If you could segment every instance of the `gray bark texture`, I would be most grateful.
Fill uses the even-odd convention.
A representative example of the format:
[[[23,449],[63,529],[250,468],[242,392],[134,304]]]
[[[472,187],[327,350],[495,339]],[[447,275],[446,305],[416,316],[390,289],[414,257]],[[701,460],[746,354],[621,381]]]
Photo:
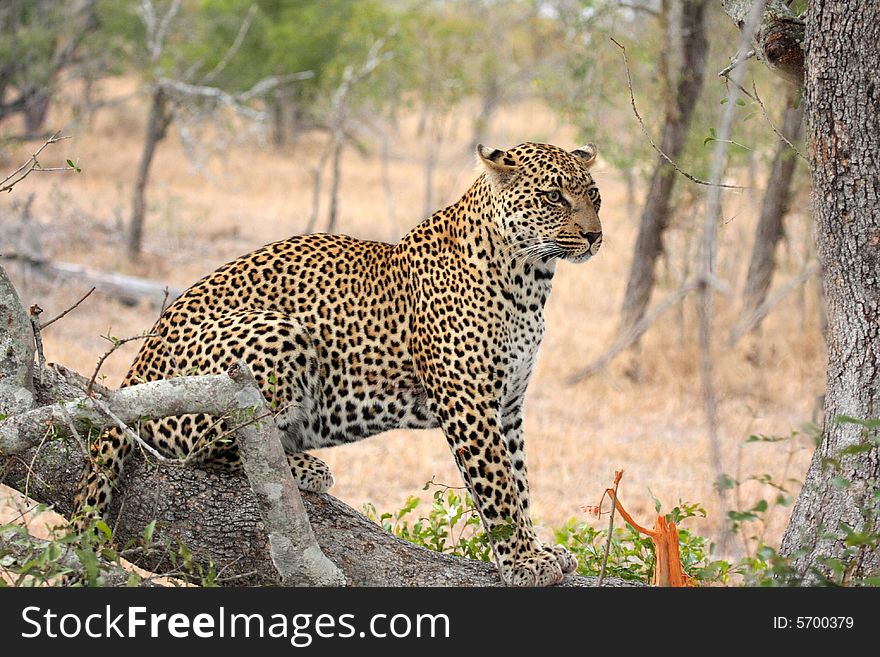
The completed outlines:
[[[316,542],[298,489],[289,468],[279,432],[275,426],[272,414],[251,372],[242,360],[229,369],[229,377],[242,388],[237,394],[237,400],[243,407],[252,409],[257,423],[245,422],[236,433],[244,470],[257,502],[268,538],[270,556],[283,585],[318,585],[322,586],[343,585],[345,580],[341,572],[321,551]]]
[[[880,175],[880,77],[880,22],[871,19],[877,9],[874,0],[812,0],[807,18],[805,94],[818,256],[824,271],[823,284],[827,305],[829,355],[825,404],[825,427],[782,543],[782,551],[795,557],[795,567],[809,582],[828,572],[827,559],[838,559],[848,563],[847,576],[855,578],[880,573],[880,552],[876,545],[846,546],[843,536],[846,524],[859,532],[872,522],[876,533],[877,504],[875,495],[880,477],[880,449],[866,441],[862,427],[834,421],[840,415],[863,419],[880,417]],[[840,450],[860,445],[867,449],[843,457]]]
[[[791,184],[797,162],[797,153],[781,138],[777,146],[761,209],[744,290],[744,300],[740,317],[744,319],[751,318],[765,300],[771,285],[775,268],[775,255],[777,246],[784,233],[784,218],[788,211],[791,197]],[[803,107],[798,105],[800,91],[792,86],[787,92],[788,100],[780,130],[783,136],[793,143],[799,139],[803,120]],[[761,322],[755,322],[751,328],[757,328]]]
[[[621,312],[620,334],[628,333],[645,314],[655,284],[655,264],[663,249],[663,236],[669,221],[670,201],[677,174],[673,166],[659,154],[641,217],[639,231],[634,250],[630,273]],[[660,149],[673,160],[677,160],[683,151],[691,119],[703,82],[708,51],[708,44],[705,28],[706,0],[685,0],[682,7],[680,28],[683,47],[681,66],[677,86],[667,109]]]
[[[22,305],[15,289],[4,270],[0,266],[0,412],[4,415],[25,411],[31,408],[34,402],[33,367],[35,348],[30,320]]]
[[[795,15],[783,0],[765,0],[762,18],[752,42],[757,57],[779,76],[798,86],[802,85],[804,73],[804,52],[803,47],[805,26],[803,20]],[[749,14],[754,3],[762,0],[721,0],[722,8],[741,30],[745,27]]]
[[[204,376],[151,382],[114,392],[104,391],[100,400],[87,395],[68,402],[45,405],[32,411],[13,415],[0,423],[0,457],[14,457],[35,446],[38,454],[46,441],[58,435],[92,431],[117,422],[135,425],[140,418],[201,412],[220,417],[232,411],[247,412],[237,432],[245,474],[255,497],[262,522],[266,529],[269,555],[282,585],[340,585],[345,583],[342,574],[322,553],[315,540],[300,496],[290,471],[272,415],[250,371],[243,362],[231,366],[227,376]],[[53,390],[64,386],[68,392],[83,381],[68,371],[42,372],[41,396],[51,396]],[[27,494],[33,473],[25,471],[23,478]],[[84,448],[79,446],[80,468],[85,462]],[[168,461],[146,446],[162,462]]]

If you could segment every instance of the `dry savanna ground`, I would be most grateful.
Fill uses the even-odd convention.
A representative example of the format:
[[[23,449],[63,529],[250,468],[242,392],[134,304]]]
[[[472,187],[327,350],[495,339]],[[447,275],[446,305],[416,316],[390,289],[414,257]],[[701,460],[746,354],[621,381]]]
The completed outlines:
[[[565,381],[574,371],[602,353],[613,338],[639,218],[628,214],[623,176],[601,159],[594,172],[602,191],[605,241],[599,256],[584,265],[560,264],[548,306],[546,336],[526,406],[526,434],[534,513],[544,535],[570,518],[586,519],[582,506],[596,503],[617,470],[625,470],[620,497],[635,516],[651,524],[652,492],[668,509],[680,500],[704,503],[710,519],[687,521],[693,530],[715,536],[720,520],[701,399],[694,300],[664,315],[651,327],[637,354],[623,355],[601,374],[572,386]],[[305,135],[293,146],[278,149],[236,137],[227,127],[214,135],[228,144],[197,173],[175,134],[160,145],[151,176],[144,256],[136,263],[125,256],[121,232],[140,155],[146,112],[142,98],[102,109],[87,123],[66,126],[73,139],[45,153],[44,165],[77,158],[82,174],[35,174],[0,201],[0,221],[11,226],[28,194],[35,194],[32,210],[46,254],[55,259],[146,277],[183,288],[236,255],[303,230],[311,210],[312,171],[324,142],[321,135]],[[719,272],[734,294],[716,297],[714,354],[724,470],[738,478],[764,474],[801,479],[806,470],[810,450],[801,450],[789,461],[787,443],[742,446],[751,433],[787,435],[815,416],[816,400],[824,388],[824,354],[815,288],[808,286],[779,303],[758,337],[729,348],[725,337],[735,318],[762,189],[726,193],[720,236]],[[410,494],[430,496],[421,490],[428,479],[456,485],[460,481],[440,431],[396,431],[352,445],[321,451],[338,479],[333,493],[357,508],[370,500],[381,510],[398,509]],[[422,219],[424,142],[416,135],[415,119],[405,121],[393,146],[390,173],[398,226],[392,225],[382,189],[379,150],[346,150],[342,166],[340,232],[363,238],[390,240]],[[88,374],[109,344],[101,335],[129,336],[148,331],[158,312],[156,301],[128,307],[96,293],[74,312],[44,332],[46,358]],[[576,147],[576,132],[539,103],[523,103],[501,109],[482,140],[498,148],[529,140]],[[465,191],[475,174],[469,144],[470,117],[464,108],[444,141],[436,173],[436,204],[451,202]],[[671,257],[661,268],[658,296],[675,289],[682,278],[685,248],[694,251],[702,209],[700,204],[678,211],[669,241]],[[9,270],[26,304],[39,303],[49,318],[72,304],[87,288],[61,280],[48,284],[9,264]],[[783,250],[777,284],[800,271],[809,237],[804,195],[799,196],[789,220],[789,237]],[[129,345],[113,354],[101,369],[107,385],[118,385],[138,347]],[[769,493],[751,482],[738,491],[742,507]],[[765,538],[777,541],[788,515],[784,508],[773,517]],[[616,149],[614,134],[597,134],[592,138],[606,154]],[[24,148],[7,153],[2,169],[9,170],[28,154]],[[124,81],[112,81],[105,92],[111,97],[131,87]],[[617,122],[626,130],[639,130],[631,115],[622,114]],[[627,375],[637,359],[639,377]],[[325,196],[321,205],[322,222],[328,205]]]

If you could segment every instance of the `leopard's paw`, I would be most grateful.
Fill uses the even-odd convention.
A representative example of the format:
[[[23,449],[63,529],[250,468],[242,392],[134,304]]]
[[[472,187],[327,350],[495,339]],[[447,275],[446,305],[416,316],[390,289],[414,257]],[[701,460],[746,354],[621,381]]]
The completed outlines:
[[[314,492],[325,492],[334,485],[334,478],[328,466],[320,459],[307,453],[287,454],[287,460],[296,483],[299,490]]]
[[[552,544],[543,548],[555,556],[564,574],[569,574],[575,572],[578,567],[578,561],[563,545]]]
[[[502,573],[502,579],[506,585],[520,587],[537,587],[550,586],[560,583],[565,577],[558,557],[549,551],[543,549],[538,551],[523,554],[518,558],[513,567]]]

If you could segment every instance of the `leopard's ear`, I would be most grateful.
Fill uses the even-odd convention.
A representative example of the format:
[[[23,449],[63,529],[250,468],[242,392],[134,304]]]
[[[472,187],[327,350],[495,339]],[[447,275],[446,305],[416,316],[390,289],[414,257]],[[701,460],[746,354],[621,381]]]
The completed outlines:
[[[502,186],[508,183],[516,176],[517,166],[516,160],[508,153],[504,151],[487,147],[482,144],[478,144],[476,150],[478,161],[478,165],[485,171],[490,182],[495,186]]]
[[[598,153],[598,149],[596,145],[592,143],[586,145],[572,151],[572,154],[582,159],[586,167],[591,167],[596,161]]]

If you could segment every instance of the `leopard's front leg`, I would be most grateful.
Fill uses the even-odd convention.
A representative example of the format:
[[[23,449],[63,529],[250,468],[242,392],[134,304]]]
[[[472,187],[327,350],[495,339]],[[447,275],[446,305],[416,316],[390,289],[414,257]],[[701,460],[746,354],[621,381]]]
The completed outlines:
[[[499,421],[498,406],[489,399],[479,403],[468,403],[462,398],[456,400],[447,414],[440,410],[441,422],[463,478],[474,500],[489,538],[503,582],[515,586],[546,586],[558,583],[563,579],[563,569],[555,553],[543,547],[535,534],[521,503],[520,495]]]
[[[521,507],[527,524],[532,527],[530,496],[525,455],[524,436],[524,424],[522,412],[522,394],[518,397],[510,401],[504,406],[502,427],[504,442],[512,468],[511,473],[516,484]],[[544,547],[555,555],[564,573],[571,573],[577,569],[578,563],[575,557],[564,547],[560,545],[552,544]]]
[[[455,270],[452,259],[442,268],[432,269],[430,279],[417,278],[414,307],[421,310],[411,315],[408,345],[415,371],[427,394],[430,406],[444,432],[458,467],[475,503],[490,541],[504,584],[522,586],[545,586],[559,583],[564,575],[563,564],[555,550],[544,548],[536,536],[523,501],[527,496],[527,483],[517,481],[525,476],[524,462],[521,475],[515,475],[503,420],[508,358],[504,338],[505,310],[498,303],[456,304],[461,295],[437,296],[436,288],[455,290],[471,273]],[[469,288],[469,294],[480,294],[480,288]],[[434,312],[423,312],[430,307]]]

